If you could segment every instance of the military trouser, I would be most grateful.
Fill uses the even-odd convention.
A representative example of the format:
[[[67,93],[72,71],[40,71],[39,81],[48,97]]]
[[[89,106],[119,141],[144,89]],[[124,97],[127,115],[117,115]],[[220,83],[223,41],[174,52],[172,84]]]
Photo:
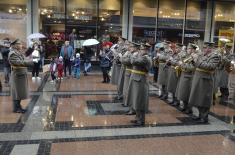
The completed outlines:
[[[168,95],[166,88],[167,88],[166,85],[162,85],[161,93],[160,97],[164,99],[167,99]]]
[[[154,67],[153,70],[154,68],[154,77],[153,78],[154,82],[157,82],[158,80],[158,67]]]
[[[180,104],[180,102],[175,95],[175,93],[172,93],[172,102],[170,102],[176,106],[179,106]]]
[[[162,95],[166,95],[167,93],[166,87],[167,89],[166,85],[162,85]]]
[[[21,104],[20,105],[21,100],[13,100],[13,111],[21,110],[22,109]]]
[[[222,103],[222,104],[227,102],[228,101],[229,93],[229,89],[227,88],[220,88],[221,96],[220,103]]]
[[[2,84],[0,79],[0,91],[2,91]]]
[[[199,117],[204,120],[207,120],[208,118],[208,116],[210,108],[208,107],[198,107],[199,113]]]
[[[145,110],[137,110],[136,113],[136,120],[142,123],[146,122],[145,121]]]
[[[229,89],[227,88],[220,88],[220,93],[221,91],[222,96],[228,97],[229,95]]]
[[[123,85],[124,83],[123,82],[119,82],[118,85],[117,93],[118,95],[117,94],[118,98],[122,99],[123,97]]]

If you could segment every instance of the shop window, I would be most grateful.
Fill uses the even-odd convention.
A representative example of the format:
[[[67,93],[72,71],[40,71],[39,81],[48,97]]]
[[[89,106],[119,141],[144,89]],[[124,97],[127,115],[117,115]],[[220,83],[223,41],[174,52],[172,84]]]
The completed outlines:
[[[185,27],[184,40],[184,44],[188,44],[189,42],[193,42],[197,44],[202,45],[202,44],[204,40],[205,29],[206,15],[206,11],[207,5],[206,1],[190,0],[191,1],[187,1],[186,20]]]
[[[27,4],[27,0],[21,0],[17,1],[11,0],[1,0],[0,3],[0,40],[7,38],[8,38],[11,40],[13,40],[17,38],[24,42],[26,46],[26,41],[27,35],[26,37],[27,25],[27,10],[26,8]]]
[[[215,11],[214,22],[215,20],[214,27],[214,42],[220,46],[221,46],[225,45],[222,43],[227,42],[234,44],[234,36],[235,18],[235,3],[223,2],[216,2],[215,7]]]
[[[98,38],[100,38],[100,40],[107,40],[114,41],[116,40],[112,40],[112,36],[119,35],[121,35],[122,31],[122,16],[121,11],[123,6],[122,4],[123,0],[99,0],[99,21]],[[108,39],[107,36],[110,36]]]
[[[133,33],[132,40],[136,42],[142,42],[144,41],[153,42],[155,41],[156,27],[157,7],[157,1],[155,0],[133,0],[133,11],[132,9],[133,15]]]
[[[158,22],[157,39],[160,40],[167,40],[175,42],[182,42],[182,38],[183,24],[185,8],[185,1],[183,0],[174,1],[170,0],[159,0],[159,11]]]

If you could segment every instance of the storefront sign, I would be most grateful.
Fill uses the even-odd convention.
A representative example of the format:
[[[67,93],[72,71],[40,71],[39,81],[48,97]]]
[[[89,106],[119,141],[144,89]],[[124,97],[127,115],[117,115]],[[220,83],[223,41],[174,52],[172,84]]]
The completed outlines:
[[[200,38],[200,34],[184,34],[184,37],[187,38]],[[182,33],[180,33],[179,36],[182,36]]]
[[[144,30],[144,36],[147,37],[155,37],[155,34],[157,37],[161,37],[165,34],[164,33],[163,31],[157,31],[157,34],[156,31],[152,31]]]
[[[52,33],[50,36],[50,39],[55,40],[64,40],[65,36],[64,33],[54,32],[56,33]]]
[[[152,31],[144,30],[144,36],[148,37],[146,36],[154,37],[156,33],[154,32],[156,31]]]
[[[92,20],[92,16],[79,16],[76,18],[74,19],[83,20]]]

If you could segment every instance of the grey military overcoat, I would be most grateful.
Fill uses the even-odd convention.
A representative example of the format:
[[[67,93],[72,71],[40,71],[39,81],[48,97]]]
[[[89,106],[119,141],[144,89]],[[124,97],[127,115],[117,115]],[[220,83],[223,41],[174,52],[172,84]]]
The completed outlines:
[[[121,64],[117,64],[116,62],[113,62],[112,68],[111,79],[111,84],[117,85],[118,83],[119,73],[120,75]]]
[[[27,99],[29,94],[28,86],[27,71],[27,67],[29,66],[33,66],[33,62],[31,61],[25,60],[25,59],[24,55],[19,52],[15,49],[12,49],[9,54],[9,61],[13,69],[12,68],[11,77],[11,93],[13,100],[20,100]]]
[[[163,50],[159,55],[159,63],[158,78],[158,84],[161,85],[167,85],[168,81],[168,69],[169,67],[164,64],[166,63],[164,63],[168,58],[167,52],[166,54]]]
[[[167,91],[172,93],[175,94],[178,82],[179,77],[177,77],[177,73],[176,72],[175,67],[177,64],[179,60],[179,56],[178,58],[177,54],[176,54],[172,56],[173,58],[173,60],[171,60],[171,67],[169,67],[169,72],[167,86]]]
[[[146,112],[148,111],[149,97],[149,85],[147,79],[147,74],[143,75],[144,74],[139,74],[132,72],[130,79],[128,92],[127,101],[128,105],[132,105],[132,108],[137,111],[140,111],[145,110]],[[151,60],[148,55],[146,55],[142,56],[138,54],[138,56],[132,57],[131,60],[133,66],[133,70],[141,70],[146,72],[150,69],[151,65]]]
[[[194,73],[195,68],[193,64],[191,63],[186,63],[181,65],[182,70],[183,70],[180,76],[180,79],[178,84],[178,88],[176,96],[177,96],[178,100],[180,100],[186,103],[188,103],[189,98],[191,89],[192,81]]]
[[[130,80],[132,66],[131,63],[131,54],[132,56],[131,52],[128,51],[121,59],[122,64],[126,66],[125,77],[124,77],[123,92],[123,101],[124,105],[126,105],[131,106],[127,104],[127,100],[126,100],[128,93],[129,80]]]
[[[214,72],[220,60],[220,58],[218,55],[218,54],[211,52],[213,53],[207,54],[209,55],[199,57],[198,61],[196,63],[196,67],[200,69],[206,70],[210,70],[211,72],[211,73],[206,73],[207,72],[198,71],[197,68],[193,77],[192,85],[189,100],[189,106],[191,107],[195,106],[196,107],[204,107],[209,108],[211,105],[213,98],[213,94],[214,78],[214,74],[213,72],[212,74],[213,70]]]

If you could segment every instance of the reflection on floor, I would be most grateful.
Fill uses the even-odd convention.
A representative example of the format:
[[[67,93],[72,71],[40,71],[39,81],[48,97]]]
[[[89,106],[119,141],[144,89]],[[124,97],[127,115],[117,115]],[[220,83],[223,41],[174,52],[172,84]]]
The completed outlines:
[[[69,77],[62,80],[56,83],[50,83],[50,77],[41,75],[42,80],[32,80],[29,73],[30,98],[22,101],[23,107],[30,110],[25,114],[20,114],[12,113],[12,100],[10,94],[8,85],[3,85],[3,90],[0,94],[0,154],[39,154],[65,155],[70,154],[103,154],[107,155],[114,154],[120,155],[127,154],[173,154],[180,155],[184,154],[207,155],[235,154],[235,136],[233,132],[235,128],[234,123],[235,110],[233,105],[225,105],[217,104],[211,108],[210,121],[208,124],[198,124],[191,120],[189,116],[179,111],[176,107],[172,106],[161,100],[156,95],[158,90],[157,85],[151,82],[150,93],[149,111],[146,115],[146,125],[142,127],[135,126],[129,122],[136,117],[124,114],[130,109],[122,106],[122,101],[113,100],[118,91],[115,85],[101,83],[103,76],[99,73],[93,73],[86,77],[82,76],[80,80]],[[1,75],[1,81],[3,81],[3,76]]]

